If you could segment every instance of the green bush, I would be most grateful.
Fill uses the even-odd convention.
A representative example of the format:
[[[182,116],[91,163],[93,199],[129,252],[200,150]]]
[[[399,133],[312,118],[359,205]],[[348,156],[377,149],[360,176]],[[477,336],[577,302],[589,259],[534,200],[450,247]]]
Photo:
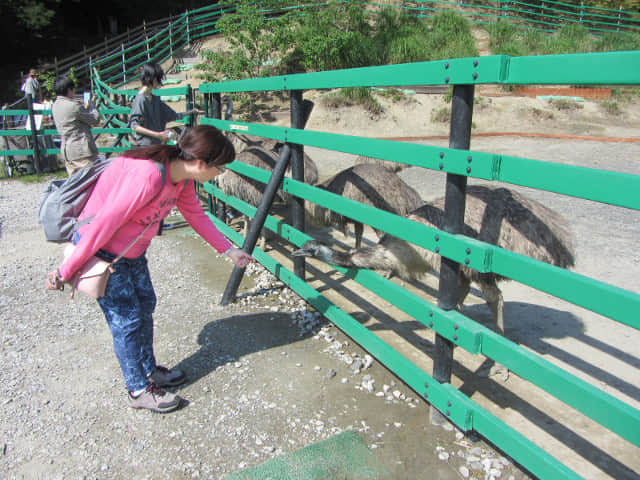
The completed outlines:
[[[430,60],[470,57],[478,54],[475,44],[475,40],[471,33],[470,24],[466,19],[455,13],[451,12],[442,12],[431,19],[431,28],[430,35],[426,38],[427,44],[427,48],[431,50]]]
[[[522,50],[519,38],[519,33],[513,25],[505,21],[498,21],[498,22],[491,24],[486,28],[490,36],[489,41],[489,47],[492,53],[505,55],[516,56],[522,55]]]
[[[283,58],[291,69],[309,71],[319,71],[358,67],[371,65],[373,49],[370,26],[367,20],[364,5],[331,1],[326,5],[307,7],[302,15],[291,18],[290,33],[292,42],[280,45]],[[294,42],[296,46],[293,50],[289,46]]]
[[[224,14],[217,25],[232,47],[224,52],[205,51],[202,55],[205,61],[196,67],[201,71],[199,76],[207,81],[248,78],[270,75],[332,70],[368,66],[473,56],[477,54],[468,21],[453,12],[444,12],[430,19],[419,19],[392,8],[385,8],[377,16],[370,16],[364,3],[332,0],[327,3],[297,8],[281,16],[272,18],[266,10],[297,4],[291,0],[280,2],[273,0],[258,3],[247,0],[240,0],[234,9]],[[231,0],[225,0],[224,6]]]
[[[201,55],[206,60],[195,67],[201,71],[199,77],[209,81],[230,80],[268,76],[274,72],[274,56],[282,44],[290,44],[289,28],[291,12],[276,16],[269,15],[271,11],[280,9],[292,3],[290,0],[283,1],[267,0],[257,3],[250,0],[225,0],[219,3],[224,7],[230,7],[218,21],[216,25],[222,35],[230,44],[230,50],[223,52],[204,50]]]
[[[580,25],[570,25],[561,28],[557,33],[547,38],[544,44],[544,54],[550,54],[585,53],[592,51],[594,44],[594,39],[586,28]]]
[[[586,28],[580,25],[570,25],[563,27],[553,34],[548,34],[536,30],[519,28],[505,21],[500,21],[487,27],[490,37],[489,45],[492,53],[513,56],[599,52],[634,50],[640,49],[640,34],[628,34],[606,33],[598,37],[592,36]]]
[[[375,115],[380,114],[384,112],[384,108],[376,101],[371,92],[371,89],[367,87],[352,87],[348,88],[343,88],[335,92],[330,93],[323,98],[323,102],[328,106],[332,108],[338,108],[344,106],[362,105],[366,110]]]
[[[602,109],[603,108],[604,109],[606,113],[612,116],[619,116],[623,113],[621,108],[620,107],[619,103],[614,100],[605,100],[601,102]]]
[[[451,116],[451,107],[447,106],[436,109],[432,110],[431,117],[431,121],[435,123],[449,123]]]
[[[640,34],[630,34],[606,33],[596,39],[592,50],[598,52],[617,51],[623,51],[640,50]]]

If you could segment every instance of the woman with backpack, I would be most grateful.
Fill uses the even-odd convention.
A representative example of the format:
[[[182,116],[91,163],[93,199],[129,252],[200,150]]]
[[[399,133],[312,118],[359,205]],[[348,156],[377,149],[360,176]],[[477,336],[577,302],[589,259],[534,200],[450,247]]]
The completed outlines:
[[[93,255],[110,263],[126,250],[124,257],[114,263],[104,296],[98,299],[113,337],[114,349],[126,382],[130,407],[148,409],[159,412],[168,412],[180,407],[181,398],[161,388],[177,385],[185,381],[184,373],[176,369],[171,370],[156,364],[153,348],[153,312],[157,303],[150,277],[145,252],[158,229],[149,227],[165,219],[175,204],[190,225],[218,252],[227,254],[237,267],[244,267],[254,259],[250,255],[232,246],[216,228],[203,210],[194,190],[194,181],[205,183],[217,175],[236,157],[232,143],[214,126],[199,126],[188,130],[177,146],[156,145],[129,150],[111,162],[99,177],[88,201],[78,219],[80,225],[75,233],[73,242],[76,246],[73,252],[56,271],[49,274],[47,289],[59,290],[69,283]]]

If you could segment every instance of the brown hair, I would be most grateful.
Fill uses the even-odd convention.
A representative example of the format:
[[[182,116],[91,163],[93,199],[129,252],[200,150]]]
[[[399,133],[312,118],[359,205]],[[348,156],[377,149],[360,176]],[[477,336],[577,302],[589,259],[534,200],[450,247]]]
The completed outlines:
[[[122,153],[123,157],[138,159],[147,159],[167,164],[172,159],[177,158],[187,162],[198,158],[202,160],[209,166],[221,166],[232,162],[235,158],[235,150],[231,142],[216,127],[208,125],[200,125],[193,128],[189,128],[176,146],[162,145],[155,145],[135,148]]]

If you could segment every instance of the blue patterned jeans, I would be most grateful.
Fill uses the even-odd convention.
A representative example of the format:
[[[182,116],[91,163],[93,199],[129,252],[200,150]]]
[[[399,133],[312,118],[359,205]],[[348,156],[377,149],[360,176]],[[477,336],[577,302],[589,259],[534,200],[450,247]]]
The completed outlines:
[[[144,254],[134,259],[122,258],[113,267],[115,272],[111,274],[106,289],[105,297],[99,298],[98,302],[104,313],[113,338],[114,350],[124,376],[127,389],[133,391],[144,388],[149,384],[148,377],[154,370],[156,366],[153,348],[153,314],[156,304],[156,297],[150,277],[146,256]],[[114,260],[115,255],[100,249],[96,255],[109,262]]]

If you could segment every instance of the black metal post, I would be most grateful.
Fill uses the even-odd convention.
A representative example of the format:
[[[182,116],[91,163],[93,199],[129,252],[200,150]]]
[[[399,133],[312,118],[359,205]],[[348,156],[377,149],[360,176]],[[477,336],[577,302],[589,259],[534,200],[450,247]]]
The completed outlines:
[[[29,114],[29,121],[31,130],[31,134],[32,146],[34,152],[33,159],[33,166],[37,175],[41,174],[40,166],[41,162],[40,152],[38,142],[37,135],[37,131],[35,123],[35,117],[33,107],[33,99],[31,94],[27,94],[26,97]]]
[[[186,97],[186,110],[190,110],[194,108],[194,103],[193,90],[191,86],[192,85],[187,85],[188,89]],[[194,127],[196,123],[196,115],[192,113],[189,118],[189,127]]]
[[[306,121],[303,110],[301,89],[290,92],[291,112],[291,128],[303,128]],[[289,144],[291,149],[292,177],[294,180],[304,182],[304,167],[303,146],[300,144]],[[296,230],[304,231],[305,226],[304,215],[304,199],[294,196],[292,199],[291,211],[292,219],[292,225]],[[294,257],[294,271],[295,275],[303,279],[305,278],[305,258],[301,256],[299,257]]]
[[[210,115],[209,108],[210,110],[210,95],[212,94],[206,93],[203,96],[204,100],[203,109],[205,117],[209,117]]]
[[[211,96],[211,107],[212,111],[211,114],[211,118],[223,119],[222,118],[221,97],[220,93],[212,93]]]
[[[289,144],[285,144],[276,163],[269,181],[266,187],[261,201],[257,209],[256,214],[250,225],[248,232],[243,245],[242,250],[250,254],[255,247],[258,238],[276,193],[282,181],[291,156],[291,149]],[[235,300],[236,293],[244,273],[245,268],[234,267],[228,283],[225,290],[221,303],[224,306]]]
[[[211,118],[222,119],[222,110],[221,97],[220,93],[209,93],[209,103],[210,113],[208,116]],[[226,223],[227,218],[227,208],[225,203],[215,198],[215,206],[214,208],[216,217],[222,222]]]
[[[474,91],[474,85],[456,85],[453,90],[449,148],[468,150],[470,145]],[[456,234],[461,233],[464,223],[465,203],[467,179],[465,175],[447,174],[446,181],[444,216],[442,230],[449,233]],[[460,264],[443,256],[441,260],[438,297],[438,306],[445,311],[456,309],[459,270]],[[452,371],[454,343],[436,333],[434,355],[433,378],[440,383],[450,383]],[[442,424],[446,418],[436,409],[432,406],[430,410],[430,419],[432,424]],[[446,163],[446,154],[441,161]]]

